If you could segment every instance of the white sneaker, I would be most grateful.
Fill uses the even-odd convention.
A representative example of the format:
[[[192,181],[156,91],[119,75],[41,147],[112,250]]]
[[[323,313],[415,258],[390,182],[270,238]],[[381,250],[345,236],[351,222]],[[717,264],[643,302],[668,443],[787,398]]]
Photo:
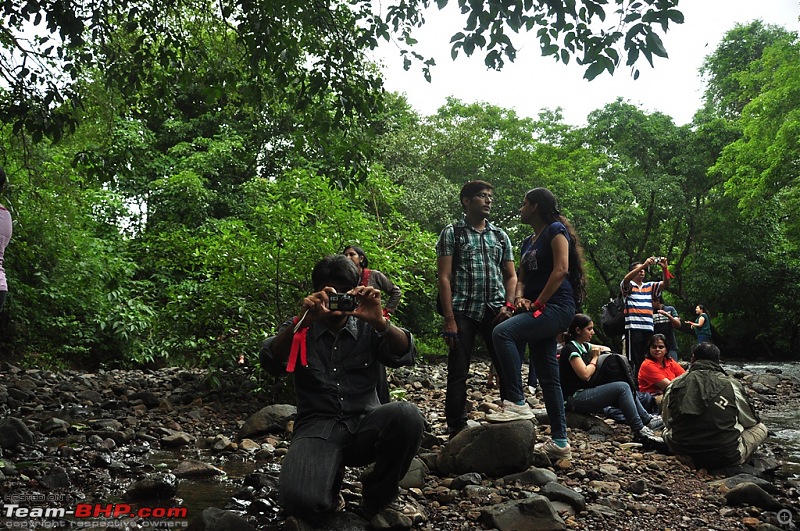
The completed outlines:
[[[655,434],[651,428],[647,426],[645,426],[639,431],[638,436],[643,439],[648,439],[659,443],[663,442],[663,439]]]
[[[558,446],[553,440],[549,440],[543,443],[537,443],[534,447],[535,450],[545,452],[548,457],[554,459],[571,459],[571,447],[568,442],[564,448]]]
[[[664,423],[662,417],[659,415],[651,415],[651,419],[647,426],[652,430],[657,430],[663,427]]]
[[[503,400],[503,410],[498,412],[487,414],[485,418],[490,422],[507,422],[519,420],[529,420],[534,418],[534,414],[532,409],[527,404],[519,405],[507,400]]]

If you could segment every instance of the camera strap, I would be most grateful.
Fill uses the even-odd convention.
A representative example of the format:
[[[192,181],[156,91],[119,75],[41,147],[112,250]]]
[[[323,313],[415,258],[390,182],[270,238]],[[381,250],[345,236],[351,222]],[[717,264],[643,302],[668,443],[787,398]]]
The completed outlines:
[[[301,365],[305,367],[308,365],[307,360],[307,339],[308,325],[303,325],[303,322],[309,310],[306,310],[302,317],[295,317],[293,321],[294,326],[292,343],[289,358],[287,363],[286,372],[293,373],[299,356]]]

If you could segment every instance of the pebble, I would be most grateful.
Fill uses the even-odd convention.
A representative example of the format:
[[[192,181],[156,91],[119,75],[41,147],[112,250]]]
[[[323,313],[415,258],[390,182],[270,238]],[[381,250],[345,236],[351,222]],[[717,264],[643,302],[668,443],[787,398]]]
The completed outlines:
[[[285,520],[277,504],[276,486],[281,460],[289,445],[291,422],[276,432],[259,433],[240,440],[236,436],[249,417],[268,404],[291,404],[291,396],[280,396],[281,388],[255,393],[256,380],[243,370],[218,371],[219,388],[207,387],[203,369],[166,368],[157,370],[101,370],[94,374],[27,370],[0,362],[0,442],[0,496],[4,500],[34,494],[59,493],[88,502],[109,503],[115,499],[147,497],[173,498],[177,484],[199,476],[223,478],[239,496],[219,502],[256,529],[279,529]],[[762,473],[763,478],[740,477],[724,484],[725,477],[692,468],[684,459],[647,452],[631,440],[627,426],[604,421],[610,432],[569,429],[573,458],[543,465],[504,480],[475,473],[452,476],[438,475],[434,468],[409,492],[428,513],[428,522],[419,526],[427,530],[487,529],[484,508],[529,499],[547,492],[554,499],[546,500],[569,529],[629,529],[634,530],[755,528],[766,529],[778,521],[777,510],[800,507],[797,483],[790,474],[779,476]],[[438,361],[415,367],[390,370],[392,384],[405,390],[405,399],[417,403],[431,426],[419,458],[430,467],[447,439],[444,434],[443,400],[446,365]],[[469,394],[471,404],[469,426],[482,425],[485,412],[497,409],[498,390],[485,388],[488,365],[479,359],[473,365]],[[780,376],[754,377],[742,372],[741,381],[757,384],[760,396],[781,396],[782,407],[800,407],[800,383]],[[359,469],[347,469],[343,490],[347,509],[355,509],[360,501]],[[243,478],[224,476],[223,465],[234,457],[255,471]],[[764,449],[767,459],[782,455],[769,441]],[[538,439],[548,435],[548,425],[535,426]],[[748,483],[759,487],[741,487],[726,500],[724,493]],[[163,461],[165,451],[177,462]],[[759,408],[770,407],[755,396]]]

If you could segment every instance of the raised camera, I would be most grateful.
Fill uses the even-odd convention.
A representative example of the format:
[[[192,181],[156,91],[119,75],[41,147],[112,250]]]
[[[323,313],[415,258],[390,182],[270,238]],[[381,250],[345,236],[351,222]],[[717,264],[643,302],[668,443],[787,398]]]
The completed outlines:
[[[339,294],[335,293],[328,295],[329,303],[329,309],[332,311],[343,311],[345,312],[354,310],[358,304],[356,298],[348,294]]]

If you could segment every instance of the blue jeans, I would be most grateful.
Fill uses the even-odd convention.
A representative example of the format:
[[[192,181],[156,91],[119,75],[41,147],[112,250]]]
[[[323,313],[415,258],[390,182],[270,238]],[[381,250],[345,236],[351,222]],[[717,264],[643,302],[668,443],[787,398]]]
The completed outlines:
[[[315,523],[326,513],[335,509],[346,466],[361,467],[374,462],[374,469],[362,480],[363,490],[363,505],[366,512],[375,513],[393,501],[399,491],[399,483],[408,471],[411,462],[419,449],[424,431],[425,420],[416,406],[408,402],[391,402],[375,409],[365,415],[354,433],[350,433],[344,423],[337,423],[327,439],[316,437],[302,437],[292,441],[282,464],[279,480],[279,500],[287,514],[301,517]]]
[[[696,339],[698,344],[705,342],[712,342],[712,340],[711,336],[698,334]]]
[[[545,405],[551,425],[552,438],[566,439],[566,423],[563,397],[560,384],[556,337],[558,333],[566,331],[575,313],[574,305],[565,305],[547,304],[542,315],[535,319],[530,312],[518,314],[496,326],[492,334],[502,397],[513,402],[525,400],[521,382],[521,372],[526,343],[529,347],[531,362],[541,386]]]
[[[577,392],[567,399],[567,404],[571,410],[582,413],[597,413],[607,406],[613,406],[620,409],[631,427],[636,434],[642,429],[644,425],[650,423],[651,417],[632,390],[626,382],[613,382],[582,390]]]

